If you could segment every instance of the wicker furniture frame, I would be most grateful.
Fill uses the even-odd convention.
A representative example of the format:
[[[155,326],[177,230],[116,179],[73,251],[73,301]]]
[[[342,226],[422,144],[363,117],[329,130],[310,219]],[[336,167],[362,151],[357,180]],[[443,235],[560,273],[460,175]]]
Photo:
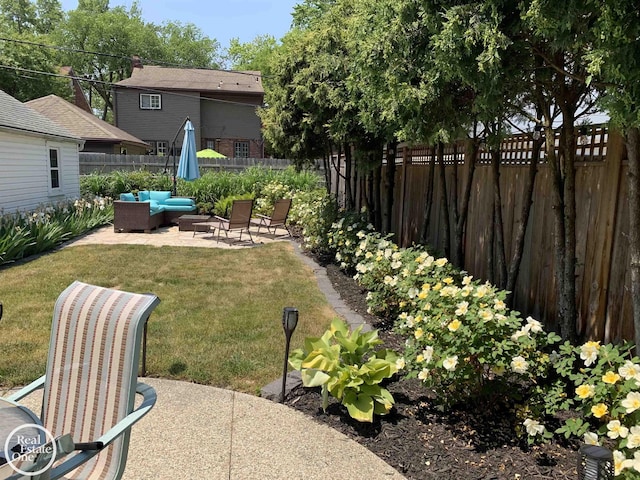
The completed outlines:
[[[114,203],[114,232],[124,232],[140,230],[148,233],[162,225],[177,224],[179,217],[194,212],[190,210],[184,210],[164,211],[151,215],[149,203],[145,202],[137,202],[116,200]]]

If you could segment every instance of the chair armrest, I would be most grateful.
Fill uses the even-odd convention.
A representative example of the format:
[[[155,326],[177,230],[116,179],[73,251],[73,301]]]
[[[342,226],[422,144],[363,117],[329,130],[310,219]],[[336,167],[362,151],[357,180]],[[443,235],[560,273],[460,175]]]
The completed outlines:
[[[90,459],[128,430],[151,410],[155,404],[157,399],[157,394],[153,388],[143,383],[139,382],[137,384],[136,393],[143,395],[143,400],[139,407],[130,413],[123,419],[97,439],[91,442],[96,444],[97,449],[88,449],[84,450],[58,465],[50,471],[50,480],[54,480],[60,478],[81,465]]]
[[[39,378],[28,385],[24,387],[18,391],[6,397],[10,401],[16,402],[44,386],[45,378],[45,374]]]
[[[256,216],[261,218],[262,219],[268,220],[272,217],[265,216],[267,215],[260,214],[256,214]]]
[[[221,217],[214,215],[214,218],[219,221],[226,222],[224,223],[229,223],[229,220],[222,217]]]

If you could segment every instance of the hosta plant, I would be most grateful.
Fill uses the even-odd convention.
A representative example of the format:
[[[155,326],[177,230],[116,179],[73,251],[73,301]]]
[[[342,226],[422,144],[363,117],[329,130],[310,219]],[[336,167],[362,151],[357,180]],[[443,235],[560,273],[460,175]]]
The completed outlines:
[[[351,417],[360,422],[372,422],[374,414],[383,415],[389,413],[394,403],[393,397],[380,383],[394,375],[402,366],[402,360],[392,351],[385,349],[375,350],[382,342],[378,337],[378,331],[362,332],[362,325],[351,332],[343,320],[335,319],[328,330],[319,338],[306,338],[304,344],[304,348],[296,350],[289,356],[289,362],[293,368],[301,371],[303,385],[307,387],[321,387],[323,400],[323,410],[327,408],[330,394],[343,404]]]

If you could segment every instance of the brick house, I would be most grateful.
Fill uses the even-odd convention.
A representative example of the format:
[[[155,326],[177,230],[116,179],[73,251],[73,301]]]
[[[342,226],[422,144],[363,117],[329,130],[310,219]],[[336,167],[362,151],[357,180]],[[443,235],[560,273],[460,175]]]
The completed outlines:
[[[200,149],[211,148],[228,157],[264,158],[264,144],[261,132],[261,123],[256,110],[263,104],[264,94],[260,71],[231,71],[175,68],[134,65],[131,77],[114,84],[114,120],[117,127],[150,144],[151,154],[170,155],[173,144],[178,152],[182,144],[183,133],[180,127],[188,116],[196,129],[196,142]]]

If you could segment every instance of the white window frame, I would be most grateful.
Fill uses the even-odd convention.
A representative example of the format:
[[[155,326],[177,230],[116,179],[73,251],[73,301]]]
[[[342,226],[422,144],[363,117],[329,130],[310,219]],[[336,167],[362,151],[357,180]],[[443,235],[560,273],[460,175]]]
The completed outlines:
[[[249,141],[235,141],[234,144],[234,154],[235,158],[249,158],[250,148]]]
[[[60,147],[48,145],[46,150],[47,152],[47,157],[48,185],[48,190],[51,195],[59,195],[62,191],[62,160],[61,149]],[[55,165],[53,165],[52,158],[52,153],[55,152]],[[54,173],[57,181],[57,186],[54,186]]]
[[[157,141],[155,142],[156,146],[156,150],[155,151],[157,156],[167,156],[168,154],[168,148],[169,150],[168,142],[164,141]]]
[[[162,106],[161,94],[147,94],[141,93],[139,96],[140,109],[145,110],[161,110]]]
[[[206,148],[209,149],[215,150],[216,148],[216,141],[213,139],[206,139]]]

